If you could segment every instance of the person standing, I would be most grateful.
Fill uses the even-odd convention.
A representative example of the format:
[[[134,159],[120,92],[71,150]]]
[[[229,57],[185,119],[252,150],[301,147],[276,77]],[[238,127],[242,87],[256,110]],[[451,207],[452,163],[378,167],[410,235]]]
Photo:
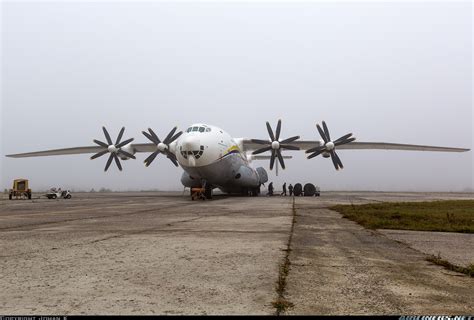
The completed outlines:
[[[282,189],[283,189],[282,193],[280,194],[283,196],[287,196],[287,194],[286,181],[283,185]]]
[[[289,192],[289,196],[293,196],[293,187],[291,183],[288,188]]]
[[[273,187],[273,183],[271,182],[268,186],[268,194],[269,196],[273,196],[273,192],[274,188]]]

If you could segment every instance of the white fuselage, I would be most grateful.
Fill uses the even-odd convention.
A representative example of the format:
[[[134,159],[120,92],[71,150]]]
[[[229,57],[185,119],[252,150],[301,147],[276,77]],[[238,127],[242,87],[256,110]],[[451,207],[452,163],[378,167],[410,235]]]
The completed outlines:
[[[185,171],[181,180],[186,187],[202,186],[204,183],[208,183],[227,192],[239,192],[243,188],[256,188],[260,186],[261,180],[256,170],[250,167],[246,156],[242,149],[241,145],[226,132],[219,128],[214,126],[203,124],[193,124],[174,143],[170,145],[170,151],[174,152],[180,165]]]

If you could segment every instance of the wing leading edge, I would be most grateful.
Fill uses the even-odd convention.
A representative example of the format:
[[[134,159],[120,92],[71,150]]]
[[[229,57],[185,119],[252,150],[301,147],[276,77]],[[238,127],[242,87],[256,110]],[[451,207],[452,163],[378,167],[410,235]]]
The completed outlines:
[[[337,147],[338,150],[392,150],[417,151],[446,152],[465,152],[470,151],[470,149],[464,148],[434,146],[421,145],[376,142],[351,142]],[[295,141],[288,144],[299,148],[305,151],[316,147],[320,147],[325,144],[317,140],[312,141],[306,140],[307,141],[300,140],[302,141]],[[262,146],[254,142],[250,139],[241,139],[242,145],[244,151],[251,151],[256,150]]]
[[[61,149],[57,149],[41,151],[25,153],[6,155],[6,157],[15,158],[37,157],[46,156],[72,155],[83,154],[91,154],[99,152],[103,150],[103,148],[99,146],[87,146],[83,147],[67,148]],[[143,152],[152,152],[156,151],[156,145],[149,143],[144,144],[132,144],[131,147],[134,151],[138,153]]]

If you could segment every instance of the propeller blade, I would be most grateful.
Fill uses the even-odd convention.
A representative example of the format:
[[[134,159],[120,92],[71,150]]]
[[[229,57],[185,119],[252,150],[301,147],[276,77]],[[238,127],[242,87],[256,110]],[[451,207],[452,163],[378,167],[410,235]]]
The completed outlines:
[[[320,149],[322,150],[317,150],[313,153],[307,157],[307,159],[311,159],[319,155],[324,152],[324,149]]]
[[[110,144],[108,145],[112,145],[113,144],[110,136],[106,128],[104,127],[103,126],[103,131],[107,141]]]
[[[92,141],[102,147],[107,148],[108,148],[108,145],[105,143],[98,140],[94,140]]]
[[[159,150],[158,150],[153,153],[146,159],[145,160],[144,162],[146,167],[148,167],[154,160],[160,152]]]
[[[342,162],[339,157],[335,151],[333,151],[333,154],[335,159],[338,164],[339,168],[342,169],[344,168]]]
[[[118,153],[123,155],[127,157],[132,159],[136,159],[136,157],[134,155],[122,150],[118,150]]]
[[[269,123],[270,122],[266,122],[267,130],[271,139],[271,141],[275,141],[275,137],[273,133],[273,131]]]
[[[324,132],[320,126],[318,125],[320,124],[316,124],[316,126],[320,134],[320,135],[326,144],[329,141],[326,136]]]
[[[288,138],[280,142],[281,144],[285,144],[293,142],[301,137],[299,136],[293,136],[295,137]]]
[[[267,140],[253,139],[251,139],[251,142],[258,144],[266,145],[271,144],[271,142]]]
[[[176,161],[176,156],[168,150],[166,150],[166,154],[168,159],[177,167],[179,166],[177,160]]]
[[[164,144],[168,145],[169,143],[169,141],[168,140],[173,136],[177,129],[177,127],[174,127],[169,133],[163,141]]]
[[[341,137],[334,141],[334,143],[344,140],[345,140],[352,136],[352,133],[348,133],[350,134],[347,134]]]
[[[281,121],[279,118],[276,131],[276,135],[275,140],[277,140],[278,141],[280,136],[281,130]]]
[[[318,151],[321,151],[325,150],[325,146],[319,146],[317,147],[316,147],[306,150],[305,153],[310,153]]]
[[[132,142],[133,140],[134,142],[134,138],[130,138],[130,139],[124,141],[115,146],[116,148],[120,148]]]
[[[278,157],[278,159],[283,170],[284,168],[285,170],[285,165],[284,160],[279,149],[275,151],[277,152],[276,153]]]
[[[180,137],[183,133],[181,130],[180,132],[179,132],[172,137],[169,142],[170,143],[174,142],[174,141]]]
[[[300,150],[300,148],[296,146],[283,144],[280,144],[280,149],[295,150]]]
[[[331,141],[331,140],[328,128],[325,122],[326,121],[322,121],[322,126],[323,124],[324,131],[326,135],[327,140],[330,141]]]
[[[123,136],[125,130],[125,126],[124,128],[123,126],[118,136],[115,144],[117,144],[115,145],[119,144]]]
[[[266,147],[256,150],[253,152],[251,153],[254,155],[258,154],[271,150],[272,148],[273,147],[270,146]]]
[[[110,154],[109,158],[106,164],[104,171],[106,172],[109,168],[112,162],[113,158],[113,154]]]
[[[272,153],[270,161],[270,170],[272,170],[274,165],[275,159],[276,158],[275,151],[276,150],[272,149]]]
[[[353,138],[348,139],[340,141],[334,143],[335,146],[343,145],[354,141],[357,139],[353,137]]]
[[[335,154],[334,151],[332,151],[330,152],[331,158],[331,159],[336,170],[339,170],[339,165],[334,155]]]
[[[147,132],[146,131],[142,131],[142,134],[148,139],[155,144],[156,144],[156,142],[152,136]]]
[[[149,129],[148,129],[150,133],[153,138],[153,141],[154,139],[156,145],[157,145],[162,142],[160,140],[158,137],[155,133],[150,127]]]
[[[116,164],[120,171],[122,171],[122,167],[120,161],[118,157],[114,152],[112,155],[115,160]]]
[[[90,159],[93,160],[102,156],[106,154],[107,152],[108,154],[108,150],[106,150],[108,149],[104,150],[92,156]]]

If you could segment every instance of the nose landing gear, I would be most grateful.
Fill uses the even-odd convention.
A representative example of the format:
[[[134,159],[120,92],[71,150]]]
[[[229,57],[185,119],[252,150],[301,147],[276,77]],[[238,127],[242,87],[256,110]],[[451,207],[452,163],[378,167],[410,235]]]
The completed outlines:
[[[191,200],[199,199],[201,200],[212,199],[213,187],[209,184],[205,182],[204,181],[203,187],[199,188],[191,188]]]

